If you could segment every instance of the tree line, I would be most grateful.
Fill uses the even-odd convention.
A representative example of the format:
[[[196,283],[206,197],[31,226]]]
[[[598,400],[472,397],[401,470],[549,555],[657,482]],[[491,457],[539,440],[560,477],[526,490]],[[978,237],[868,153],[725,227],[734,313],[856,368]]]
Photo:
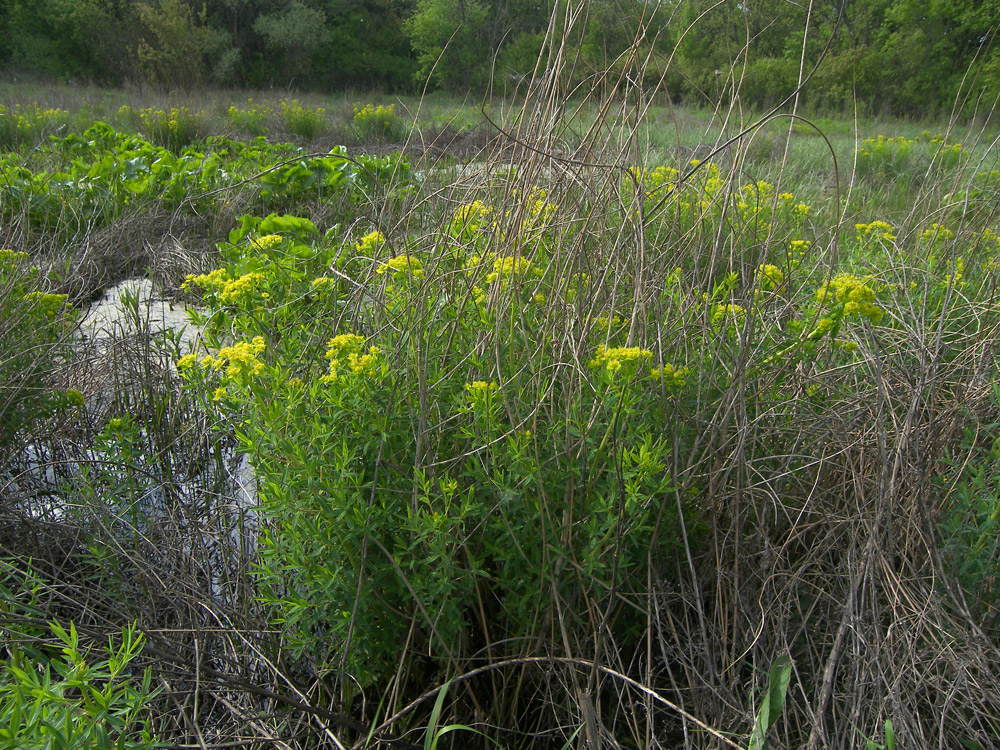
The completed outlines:
[[[714,102],[738,96],[753,107],[777,104],[795,90],[802,71],[813,74],[801,97],[806,106],[829,111],[850,110],[856,102],[869,111],[915,116],[942,114],[959,100],[966,113],[990,104],[1000,90],[999,0],[750,0],[365,0],[0,0],[0,66],[8,70],[54,79],[116,85],[135,80],[167,88],[220,86],[331,91],[355,88],[407,91],[430,85],[452,91],[508,90],[531,74],[544,50],[551,17],[577,16],[562,52],[571,54],[574,84],[599,86],[619,75],[639,76],[648,90],[665,91],[675,102]]]

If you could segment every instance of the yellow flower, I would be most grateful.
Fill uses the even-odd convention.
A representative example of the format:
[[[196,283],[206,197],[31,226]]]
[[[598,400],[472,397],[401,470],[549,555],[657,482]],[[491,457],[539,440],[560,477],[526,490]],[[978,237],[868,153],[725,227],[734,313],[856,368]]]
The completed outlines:
[[[365,255],[374,256],[386,241],[385,237],[380,231],[374,231],[360,238],[355,244],[355,250],[359,253]]]
[[[877,323],[885,312],[875,302],[877,295],[875,289],[869,285],[870,277],[860,277],[855,275],[843,273],[836,276],[817,290],[816,295],[816,300],[822,307],[831,308],[841,306],[841,313],[843,317],[856,317],[867,318]]]
[[[937,241],[948,242],[954,238],[954,233],[945,227],[937,223],[932,223],[930,227],[921,233],[921,241],[927,243],[932,243]]]
[[[330,383],[335,382],[345,374],[360,375],[374,375],[381,350],[375,346],[371,346],[366,350],[362,349],[366,341],[364,336],[349,333],[339,335],[328,341],[328,349],[325,355],[330,361],[328,373],[320,378],[322,382]]]
[[[498,384],[494,381],[487,382],[487,381],[478,380],[465,384],[465,390],[473,395],[478,395],[492,393],[498,390],[499,388]]]
[[[686,376],[689,372],[689,368],[676,368],[673,364],[665,363],[662,368],[658,368],[650,370],[650,375],[653,379],[662,381],[667,387],[679,387],[684,385]]]
[[[784,274],[777,266],[770,264],[761,264],[758,268],[758,280],[761,286],[766,289],[776,289],[780,287],[784,284]]]
[[[887,242],[891,242],[895,241],[896,237],[894,228],[886,222],[879,220],[875,220],[868,224],[859,223],[855,224],[856,236],[858,240],[863,240],[869,238],[882,240]]]
[[[266,350],[262,336],[256,336],[249,342],[241,341],[220,350],[212,365],[216,370],[227,364],[226,375],[231,378],[237,378],[245,376],[257,376],[264,373],[265,366],[257,357]]]
[[[259,249],[264,251],[273,249],[282,244],[283,239],[280,235],[274,234],[268,234],[251,240],[252,244]]]
[[[624,365],[626,370],[633,370],[642,363],[651,359],[653,355],[651,351],[637,347],[609,347],[601,345],[597,348],[594,359],[589,362],[590,367],[603,370],[608,373],[615,373],[621,371]]]
[[[178,360],[176,364],[177,370],[185,370],[193,368],[197,363],[197,358],[195,354],[188,353],[190,354],[185,355]]]
[[[245,306],[254,301],[259,297],[267,298],[266,292],[259,292],[258,288],[265,279],[264,274],[257,272],[250,272],[234,279],[221,282],[217,291],[217,296],[223,303],[235,306]]]
[[[741,326],[746,317],[746,310],[742,306],[735,304],[718,304],[713,307],[711,318],[711,325],[716,328],[731,324]]]
[[[376,269],[376,274],[381,275],[390,272],[397,277],[406,277],[421,278],[423,275],[422,265],[420,260],[412,256],[404,255],[399,255],[383,263]]]

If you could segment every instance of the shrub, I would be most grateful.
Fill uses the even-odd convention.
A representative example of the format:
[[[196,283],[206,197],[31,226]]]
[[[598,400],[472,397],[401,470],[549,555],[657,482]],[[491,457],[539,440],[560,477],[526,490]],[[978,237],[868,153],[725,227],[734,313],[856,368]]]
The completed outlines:
[[[76,628],[71,624],[68,630],[53,620],[48,627],[60,646],[58,655],[36,645],[36,635],[23,639],[24,632],[9,631],[6,638],[7,658],[0,676],[0,747],[84,749],[149,750],[159,746],[144,715],[146,706],[155,693],[151,686],[151,673],[147,668],[139,682],[131,674],[131,664],[141,652],[143,638],[132,626],[123,628],[118,646],[111,639],[99,657],[82,650]]]
[[[5,249],[0,251],[0,454],[20,444],[24,437],[22,432],[51,416],[63,407],[82,406],[82,397],[75,391],[59,392],[50,386],[52,371],[70,356],[69,333],[75,314],[66,301],[66,295],[48,293],[46,279],[30,262],[26,254]]]
[[[298,100],[293,100],[289,102],[282,101],[282,121],[285,129],[291,134],[307,140],[312,140],[323,134],[326,130],[325,108],[308,108],[300,104]]]
[[[363,106],[355,104],[353,122],[356,135],[361,141],[380,140],[398,140],[405,137],[406,130],[405,123],[396,114],[394,104],[376,106],[369,103]]]

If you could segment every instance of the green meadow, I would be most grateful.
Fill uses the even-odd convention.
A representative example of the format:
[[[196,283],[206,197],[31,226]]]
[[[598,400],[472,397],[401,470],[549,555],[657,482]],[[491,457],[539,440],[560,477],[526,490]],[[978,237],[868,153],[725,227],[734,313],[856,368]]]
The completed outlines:
[[[1000,230],[996,116],[923,122],[687,108],[636,85],[563,102],[556,84],[540,81],[510,99],[208,91],[169,96],[149,91],[4,84],[0,90],[0,646],[0,747],[189,747],[814,748],[995,747],[999,735],[1000,382],[996,356]],[[137,295],[124,293],[120,325],[105,336],[81,336],[89,307],[120,282],[140,276],[187,318],[195,339],[158,326]]]

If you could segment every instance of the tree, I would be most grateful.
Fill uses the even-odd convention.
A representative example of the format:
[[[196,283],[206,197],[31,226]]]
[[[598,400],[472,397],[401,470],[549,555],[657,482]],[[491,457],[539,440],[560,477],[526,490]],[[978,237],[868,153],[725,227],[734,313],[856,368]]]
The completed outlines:
[[[130,48],[135,44],[135,21],[130,5],[112,0],[10,0],[0,13],[6,15],[7,33],[6,56],[10,63],[21,69],[64,79],[82,79],[108,83],[120,83],[129,73]]]
[[[148,82],[165,87],[190,88],[199,85],[205,80],[213,53],[219,51],[223,44],[222,37],[205,25],[205,10],[196,15],[192,7],[181,0],[158,0],[157,6],[141,3],[136,4],[137,14],[145,29],[137,50],[138,67]]]
[[[418,0],[416,11],[403,25],[417,54],[418,74],[421,78],[430,77],[434,82],[452,90],[463,90],[484,85],[493,50],[484,45],[489,9],[481,0]]]

